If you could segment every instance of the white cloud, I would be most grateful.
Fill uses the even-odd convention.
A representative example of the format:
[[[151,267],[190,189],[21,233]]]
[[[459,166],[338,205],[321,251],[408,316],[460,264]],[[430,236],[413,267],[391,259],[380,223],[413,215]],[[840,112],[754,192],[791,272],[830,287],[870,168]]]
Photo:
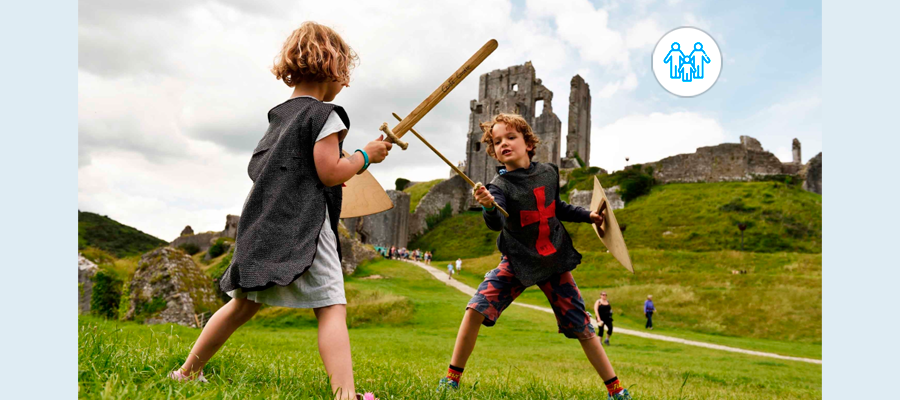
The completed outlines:
[[[616,94],[619,90],[630,91],[634,90],[638,84],[637,76],[633,73],[629,73],[626,77],[618,81],[608,83],[601,88],[594,96],[598,98],[609,98]]]
[[[632,115],[621,118],[610,124],[602,127],[592,127],[591,164],[605,168],[609,171],[620,170],[626,165],[625,157],[629,157],[628,164],[652,162],[673,155],[685,153],[692,153],[699,147],[719,144],[725,140],[725,129],[714,119],[690,112],[676,112],[671,114],[653,113],[646,115]]]
[[[802,162],[806,162],[822,150],[821,97],[813,90],[801,90],[798,94],[762,109],[745,118],[740,119],[729,125],[729,130],[735,138],[740,135],[748,135],[754,137],[764,134],[766,139],[761,142],[763,148],[772,151],[782,162],[789,162],[793,160],[792,149],[792,139],[797,138],[801,143]]]

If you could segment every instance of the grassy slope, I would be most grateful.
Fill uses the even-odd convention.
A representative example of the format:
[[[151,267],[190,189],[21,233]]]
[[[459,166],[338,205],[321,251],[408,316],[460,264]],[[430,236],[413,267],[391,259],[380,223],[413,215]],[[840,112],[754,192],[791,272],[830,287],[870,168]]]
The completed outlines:
[[[822,196],[774,182],[725,182],[701,184],[673,184],[656,186],[649,195],[636,199],[625,208],[615,212],[618,222],[628,224],[624,235],[630,249],[644,248],[697,251],[740,250],[740,232],[736,226],[739,221],[750,225],[745,232],[744,247],[745,251],[768,252],[788,251],[806,253],[821,253]],[[433,248],[437,258],[468,258],[484,256],[494,252],[493,241],[498,234],[486,228],[479,212],[461,214],[443,222],[411,244],[410,248]],[[592,228],[587,224],[565,223],[579,249],[596,246],[597,240]],[[726,211],[737,207],[745,211]]]
[[[636,274],[630,274],[606,252],[584,252],[583,264],[573,271],[573,275],[590,309],[604,289],[613,303],[614,326],[642,329],[644,324],[642,306],[647,294],[653,294],[658,313],[654,316],[655,331],[685,338],[786,355],[821,358],[822,316],[821,255],[789,253],[692,252],[639,249],[631,252]],[[496,267],[499,254],[463,261],[463,274],[456,278],[473,287],[481,283],[486,272]],[[529,289],[517,300],[547,307],[547,300],[540,290],[534,287]],[[749,269],[749,275],[731,275],[732,269]],[[446,261],[433,261],[434,266],[446,265]]]
[[[482,329],[476,351],[467,366],[461,392],[448,396],[434,392],[435,385],[446,369],[467,296],[438,282],[416,267],[393,261],[383,261],[361,267],[359,276],[347,279],[347,289],[380,292],[413,300],[414,312],[410,319],[397,323],[368,325],[350,330],[357,387],[374,391],[383,399],[439,399],[443,398],[490,399],[523,398],[536,399],[605,398],[604,390],[576,342],[557,334],[553,315],[518,307],[509,308],[495,327]],[[177,326],[145,326],[79,317],[79,398],[327,398],[326,376],[317,353],[315,328],[283,329],[252,324],[238,331],[206,368],[211,385],[174,383],[164,379],[164,374],[180,365],[200,331]],[[653,341],[620,335],[607,350],[618,375],[638,399],[751,399],[776,398],[821,399],[821,366],[794,362],[787,362]],[[359,277],[376,273],[387,279],[365,280]]]
[[[110,253],[116,257],[120,258],[142,254],[155,248],[166,244],[167,242],[128,226],[119,223],[105,216],[101,216],[94,213],[78,211],[78,246],[80,250],[89,247],[98,248]]]
[[[428,192],[435,185],[445,180],[443,179],[436,179],[430,181],[419,183],[412,186],[404,189],[403,192],[410,194],[410,213],[414,212],[419,202]]]

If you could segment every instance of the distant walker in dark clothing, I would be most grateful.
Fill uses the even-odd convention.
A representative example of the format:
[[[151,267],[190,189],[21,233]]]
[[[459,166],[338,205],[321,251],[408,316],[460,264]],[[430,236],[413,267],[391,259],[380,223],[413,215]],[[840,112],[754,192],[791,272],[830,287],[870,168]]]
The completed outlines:
[[[608,300],[606,292],[601,292],[601,298],[596,301],[594,305],[595,314],[598,325],[598,329],[601,339],[603,338],[603,327],[605,326],[607,330],[607,339],[603,342],[607,345],[610,345],[609,340],[613,333],[613,322],[611,309],[611,305]]]
[[[652,330],[653,328],[652,318],[653,314],[656,310],[654,304],[652,300],[652,295],[648,295],[647,299],[644,305],[644,311],[647,321],[645,328]]]

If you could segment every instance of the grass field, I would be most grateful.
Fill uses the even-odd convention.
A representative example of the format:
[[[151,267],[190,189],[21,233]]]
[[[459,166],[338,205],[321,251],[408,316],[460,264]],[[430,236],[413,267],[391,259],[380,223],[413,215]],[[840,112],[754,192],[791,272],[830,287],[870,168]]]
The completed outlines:
[[[435,383],[446,371],[455,336],[468,297],[439,282],[415,266],[395,261],[380,261],[362,266],[346,284],[350,300],[348,319],[358,388],[374,392],[382,399],[605,399],[605,390],[576,343],[557,333],[553,315],[519,307],[510,307],[495,327],[482,329],[478,345],[466,369],[460,392],[435,393]],[[83,398],[328,399],[328,383],[315,346],[316,334],[310,313],[266,307],[254,320],[235,334],[206,368],[210,385],[169,382],[163,376],[181,363],[200,330],[176,326],[148,326],[104,320],[83,316],[79,318],[79,397]],[[607,350],[620,378],[637,399],[821,399],[821,366],[715,351],[620,335]],[[390,310],[400,310],[388,318],[379,306],[391,302]],[[765,347],[765,340],[744,339],[748,344]],[[377,274],[383,279],[364,279]]]
[[[821,253],[821,196],[776,182],[724,182],[700,184],[672,184],[655,186],[649,195],[640,197],[615,213],[618,222],[628,224],[624,236],[630,249],[645,248],[664,250],[708,251],[741,250],[741,238],[737,223],[746,223],[748,227],[744,233],[744,251],[769,253],[778,252]],[[409,248],[433,249],[436,258],[471,258],[489,255],[496,251],[495,241],[497,233],[489,230],[484,224],[480,212],[467,212],[443,221],[433,229],[410,244]],[[583,249],[600,246],[589,224],[565,223],[578,248]]]
[[[653,316],[658,332],[674,331],[689,334],[686,338],[747,348],[739,343],[746,338],[765,339],[754,344],[760,345],[768,341],[770,345],[750,349],[804,357],[820,358],[822,330],[821,283],[822,263],[820,254],[785,253],[693,252],[639,249],[631,251],[636,273],[632,275],[605,252],[583,252],[583,264],[573,271],[573,275],[590,309],[602,290],[606,290],[613,306],[615,326],[638,328],[644,327],[643,303],[649,293],[654,295],[654,302],[659,312]],[[463,273],[455,277],[474,288],[481,282],[485,273],[497,266],[499,258],[497,254],[463,261]],[[547,300],[538,288],[529,288],[521,297],[522,301],[538,305],[547,305]],[[747,269],[749,274],[733,275],[731,270]],[[445,266],[449,261],[433,261],[434,266]]]

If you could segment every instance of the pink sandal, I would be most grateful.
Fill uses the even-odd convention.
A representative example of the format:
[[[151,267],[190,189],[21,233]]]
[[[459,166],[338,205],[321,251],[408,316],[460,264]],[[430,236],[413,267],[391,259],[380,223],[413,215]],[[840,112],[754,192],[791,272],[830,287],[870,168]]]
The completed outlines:
[[[168,378],[178,381],[190,381],[195,380],[202,383],[208,383],[204,376],[202,370],[196,378],[191,378],[190,376],[183,374],[181,367],[177,370],[173,371],[168,374]]]

